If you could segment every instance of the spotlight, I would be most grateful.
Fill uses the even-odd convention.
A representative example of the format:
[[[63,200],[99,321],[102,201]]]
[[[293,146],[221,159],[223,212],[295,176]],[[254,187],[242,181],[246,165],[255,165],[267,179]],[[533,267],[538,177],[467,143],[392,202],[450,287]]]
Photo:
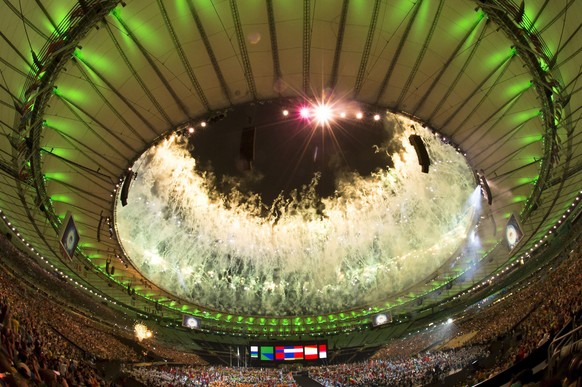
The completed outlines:
[[[289,115],[289,111],[286,109],[285,108],[282,112],[283,116],[287,116]]]
[[[361,119],[363,118],[363,114],[362,112],[358,112],[357,114],[356,112],[356,117],[357,119]]]
[[[387,324],[391,322],[392,322],[392,317],[391,313],[387,312],[389,313],[380,313],[372,317],[372,326],[374,327]]]
[[[190,134],[194,133],[194,128],[193,127],[189,127],[188,130],[188,131]]]
[[[182,326],[191,329],[199,329],[201,325],[201,321],[193,316],[189,315],[184,315],[183,317]]]
[[[202,121],[200,125],[202,126],[200,127],[206,127],[207,125],[208,124],[204,121]]]
[[[327,105],[323,104],[320,104],[315,107],[314,111],[316,120],[319,125],[323,126],[328,125],[328,124],[332,117],[332,112],[331,108]]]
[[[380,116],[379,114],[375,114],[373,117],[373,118],[375,121],[379,121],[380,120]]]
[[[340,115],[341,118],[345,118],[346,117],[346,113],[345,112],[341,112]]]
[[[452,318],[448,318],[447,320],[447,324],[451,324],[453,321],[453,319]]]
[[[310,116],[310,112],[309,108],[305,107],[302,107],[300,110],[300,116],[304,119],[308,119]]]

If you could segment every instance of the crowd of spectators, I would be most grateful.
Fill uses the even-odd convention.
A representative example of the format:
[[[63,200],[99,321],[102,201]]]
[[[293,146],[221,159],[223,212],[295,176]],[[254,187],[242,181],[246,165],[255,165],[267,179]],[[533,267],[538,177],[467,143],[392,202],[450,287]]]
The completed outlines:
[[[523,359],[549,340],[568,322],[582,312],[582,249],[578,247],[570,251],[567,257],[561,264],[540,276],[526,288],[521,290],[515,297],[511,297],[504,302],[497,315],[491,316],[493,321],[500,319],[505,314],[511,314],[518,308],[520,303],[526,303],[534,305],[527,314],[517,321],[514,326],[504,327],[498,332],[493,332],[492,338],[501,337],[505,334],[520,338],[512,349],[503,353],[497,358],[494,366],[475,375],[475,380],[484,380],[504,370]],[[492,326],[498,326],[493,322]]]
[[[97,375],[92,364],[80,349],[55,331],[49,323],[44,312],[56,314],[61,312],[46,305],[27,289],[20,286],[19,281],[12,278],[7,277],[7,273],[0,271],[0,312],[1,332],[0,371],[10,374],[3,381],[7,380],[11,385],[39,385],[44,384],[48,386],[75,386],[79,385],[92,386],[105,385],[104,381]]]
[[[29,301],[42,306],[41,312],[47,317],[48,324],[65,339],[73,343],[81,350],[92,355],[97,358],[119,360],[125,362],[136,362],[145,360],[148,352],[159,358],[184,364],[200,365],[205,363],[199,356],[165,346],[161,344],[141,343],[142,352],[121,342],[117,337],[122,337],[130,341],[134,340],[133,322],[129,317],[115,309],[110,308],[66,281],[45,267],[42,262],[27,256],[16,249],[4,237],[0,237],[1,258],[6,264],[3,268],[8,269],[17,277],[21,283],[18,287],[29,293],[34,291],[34,299]],[[113,325],[104,323],[100,321],[119,322]],[[34,278],[34,283],[27,282],[27,278]],[[43,299],[43,303],[36,303],[38,299]]]
[[[445,354],[454,360],[456,351],[477,350],[480,356],[487,355],[486,347],[494,341],[509,337],[517,337],[516,345],[508,351],[496,355],[495,361],[491,367],[481,370],[474,375],[473,382],[487,379],[515,364],[549,340],[574,316],[582,311],[582,250],[578,244],[556,265],[540,273],[525,286],[513,292],[500,295],[501,300],[483,308],[450,326],[437,327],[393,341],[377,351],[370,362],[315,368],[310,371],[319,381],[328,386],[361,385],[380,385],[384,383],[405,384],[425,384],[441,377],[462,364],[457,362],[453,367],[447,367],[447,361],[440,358]],[[427,352],[428,356],[416,355],[423,350],[436,347],[447,348],[446,342],[459,342],[463,346],[452,351],[443,350]],[[430,363],[424,363],[421,359],[429,360],[432,356],[438,360],[434,367],[429,367]],[[467,338],[463,340],[454,340],[458,338]],[[438,346],[442,341],[446,344]]]
[[[144,340],[140,344],[143,348],[157,357],[175,363],[194,366],[202,366],[208,364],[200,356],[177,347],[171,347],[163,343]]]
[[[83,316],[80,316],[73,313],[61,313],[55,314],[51,322],[53,329],[79,347],[85,352],[90,353],[96,357],[102,359],[110,359],[119,360],[125,362],[136,362],[142,360],[142,356],[137,353],[135,349],[121,342],[103,327]]]
[[[1,332],[0,371],[11,373],[16,385],[72,385],[99,386],[108,384],[95,370],[94,358],[118,360],[125,363],[144,361],[146,352],[151,352],[165,359],[191,365],[187,367],[127,367],[126,372],[146,385],[157,386],[262,386],[295,386],[292,375],[284,370],[208,366],[197,356],[153,342],[144,342],[142,354],[115,337],[123,336],[127,340],[132,338],[131,332],[121,327],[115,328],[90,316],[91,303],[97,307],[100,303],[81,294],[69,295],[67,299],[73,302],[81,300],[88,310],[71,309],[38,285],[63,289],[62,281],[38,265],[34,264],[23,270],[34,271],[33,278],[40,278],[37,284],[32,284],[5,266],[0,267],[0,322]],[[501,295],[495,300],[458,320],[450,327],[420,332],[392,342],[377,352],[371,360],[363,363],[309,367],[310,376],[327,386],[340,387],[346,385],[425,384],[437,381],[479,359],[487,357],[490,344],[511,336],[513,348],[496,355],[494,365],[473,375],[473,382],[484,380],[518,362],[549,340],[575,315],[579,315],[582,309],[582,251],[579,244],[549,266],[535,273],[528,283]],[[437,345],[453,341],[464,336],[459,348],[436,350]],[[0,377],[0,386],[6,381]]]
[[[394,340],[383,346],[372,356],[372,360],[381,359],[386,359],[407,358],[429,349],[437,343],[447,340],[455,336],[459,329],[453,324],[449,324],[443,328],[436,326],[435,328],[414,334],[410,334],[402,338]]]
[[[176,387],[180,386],[237,387],[295,387],[296,385],[292,374],[286,371],[280,369],[266,368],[256,368],[210,367],[179,367],[159,366],[157,367],[131,367],[126,370],[132,377],[148,386],[156,387],[171,386]]]
[[[368,362],[318,367],[309,367],[310,377],[327,387],[358,386],[410,385],[425,385],[442,380],[450,373],[461,369],[473,362],[488,355],[486,348],[482,345],[454,350],[421,353],[409,358],[400,357],[390,360],[372,360]]]
[[[92,320],[115,321],[123,321],[127,316],[115,309],[95,301],[94,297],[79,289],[76,286],[66,285],[67,281],[61,277],[57,271],[52,268],[46,263],[37,258],[32,258],[15,248],[4,236],[0,236],[0,251],[2,251],[2,259],[14,274],[23,281],[33,278],[32,283],[28,283],[29,287],[45,290],[52,297],[92,319]],[[85,269],[84,267],[80,269],[84,273]]]

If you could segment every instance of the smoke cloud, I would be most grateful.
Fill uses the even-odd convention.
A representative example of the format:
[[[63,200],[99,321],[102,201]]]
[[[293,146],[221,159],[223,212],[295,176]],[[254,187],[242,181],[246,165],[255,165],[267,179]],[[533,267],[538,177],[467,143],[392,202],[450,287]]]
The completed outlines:
[[[414,148],[408,142],[414,121],[390,114],[384,121],[386,130],[397,131],[389,144],[378,144],[377,151],[386,153],[391,164],[366,176],[347,171],[338,177],[336,193],[331,197],[320,198],[316,191],[318,175],[309,185],[279,197],[267,206],[262,201],[260,195],[241,191],[235,182],[229,182],[231,190],[225,193],[216,192],[213,172],[200,170],[184,145],[171,138],[148,150],[138,161],[139,173],[131,188],[132,201],[126,207],[117,206],[116,220],[121,242],[135,265],[147,278],[167,290],[196,304],[234,313],[265,315],[291,315],[333,312],[380,302],[426,278],[436,271],[464,245],[474,220],[476,210],[470,199],[475,187],[473,174],[464,157],[449,145],[444,144],[427,129],[417,127],[415,132],[423,138],[432,162],[430,173],[422,174]]]

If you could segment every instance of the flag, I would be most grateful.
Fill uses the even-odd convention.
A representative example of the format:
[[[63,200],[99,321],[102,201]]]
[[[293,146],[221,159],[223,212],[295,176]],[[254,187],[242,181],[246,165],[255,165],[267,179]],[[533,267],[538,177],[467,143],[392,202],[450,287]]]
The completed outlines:
[[[319,358],[322,359],[326,359],[327,357],[327,353],[326,344],[320,344],[319,347]]]
[[[284,347],[282,346],[276,346],[275,349],[275,359],[278,360],[284,360],[285,358],[284,351]]]
[[[258,346],[251,346],[250,349],[250,357],[253,358],[258,358]]]
[[[284,346],[284,359],[287,360],[299,360],[303,359],[303,346],[299,345],[295,346]]]
[[[314,345],[305,345],[304,350],[304,356],[305,360],[314,360],[318,359],[318,349],[316,344],[312,344]]]
[[[274,356],[273,347],[271,346],[261,346],[260,355],[260,360],[274,360]]]

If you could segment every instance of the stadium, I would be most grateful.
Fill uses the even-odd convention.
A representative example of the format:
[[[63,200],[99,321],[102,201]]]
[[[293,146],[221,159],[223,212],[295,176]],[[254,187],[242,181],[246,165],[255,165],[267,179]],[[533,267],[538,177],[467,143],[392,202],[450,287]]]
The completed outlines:
[[[7,385],[269,385],[292,386],[456,385],[559,382],[580,383],[582,360],[581,168],[580,113],[580,1],[433,0],[147,0],[4,0],[0,5],[0,129],[0,180],[2,371]]]

